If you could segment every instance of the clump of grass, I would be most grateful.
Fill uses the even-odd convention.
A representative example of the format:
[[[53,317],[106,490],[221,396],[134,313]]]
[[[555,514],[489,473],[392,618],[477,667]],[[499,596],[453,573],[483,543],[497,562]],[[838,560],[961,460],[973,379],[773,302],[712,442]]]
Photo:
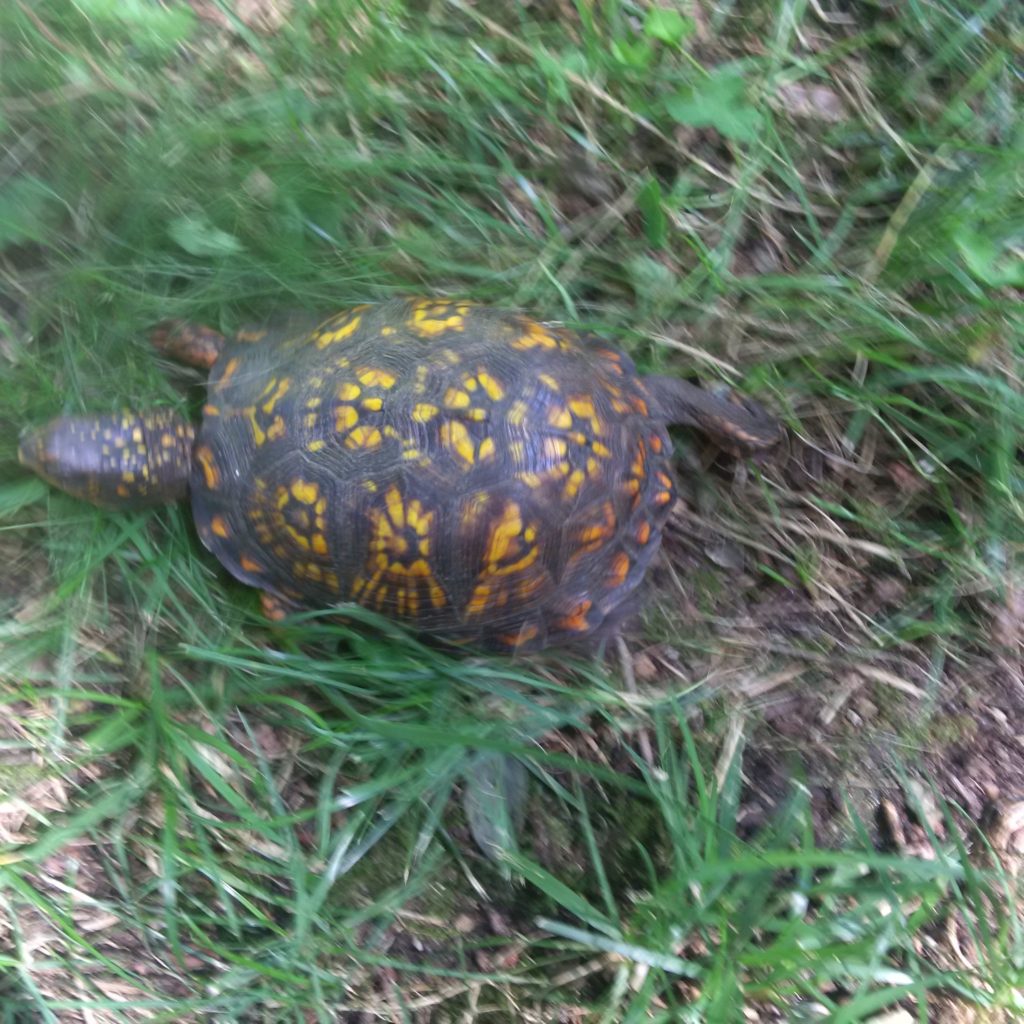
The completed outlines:
[[[0,585],[0,843],[0,1011],[10,1020],[329,1020],[356,1010],[396,1019],[440,1013],[546,1020],[559,1010],[595,1019],[871,1018],[887,1007],[937,1007],[938,994],[995,1014],[1019,1012],[1021,943],[1011,879],[977,863],[953,816],[929,859],[877,854],[874,835],[853,812],[824,814],[799,785],[752,831],[741,738],[765,760],[795,747],[814,779],[858,775],[869,805],[901,744],[923,744],[940,786],[957,774],[940,749],[984,748],[992,729],[959,694],[962,676],[1012,718],[1007,677],[1020,667],[1021,173],[1017,13],[1007,2],[831,9],[800,3],[575,6],[322,2],[258,24],[224,3],[220,23],[197,18],[188,4],[18,2],[0,10],[0,359],[5,365],[0,427],[0,550],[9,569]],[[597,330],[628,348],[643,367],[731,383],[776,407],[792,431],[785,453],[744,470],[677,438],[688,508],[673,523],[631,664],[638,692],[621,691],[605,670],[555,657],[524,663],[448,657],[380,624],[300,622],[268,634],[249,593],[229,582],[199,550],[183,509],[111,517],[49,492],[13,465],[18,428],[61,412],[190,403],[197,378],[159,365],[143,339],[150,323],[180,315],[229,329],[280,309],[326,309],[415,290],[474,296]],[[953,792],[973,817],[986,793],[982,781],[958,777]],[[743,711],[764,719],[751,736],[731,725]],[[948,957],[949,920],[971,939]]]

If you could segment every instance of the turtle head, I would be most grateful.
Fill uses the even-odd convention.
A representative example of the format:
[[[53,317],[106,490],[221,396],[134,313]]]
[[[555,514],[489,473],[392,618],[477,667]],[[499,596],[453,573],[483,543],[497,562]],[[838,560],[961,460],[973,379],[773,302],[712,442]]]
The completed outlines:
[[[158,410],[145,414],[126,412],[121,414],[58,418],[40,427],[28,430],[20,437],[19,462],[56,487],[93,504],[106,507],[135,508],[178,501],[187,493],[194,432],[192,425],[178,415],[167,410]]]

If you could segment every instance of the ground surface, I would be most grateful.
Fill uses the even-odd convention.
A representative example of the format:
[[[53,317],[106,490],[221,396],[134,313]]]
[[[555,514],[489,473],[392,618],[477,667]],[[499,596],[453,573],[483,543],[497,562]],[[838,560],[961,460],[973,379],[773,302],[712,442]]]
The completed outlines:
[[[1024,828],[1024,591],[1020,503],[1022,227],[1021,21],[1013,4],[626,3],[17,2],[0,11],[0,364],[0,701],[0,1019],[7,1021],[660,1020],[1002,1021],[1023,1013],[1024,940],[1017,886]],[[202,552],[183,508],[114,517],[48,491],[14,464],[18,428],[61,412],[201,402],[200,377],[162,364],[145,342],[147,327],[175,315],[230,329],[280,309],[325,309],[423,290],[493,302],[606,334],[648,368],[749,392],[785,419],[788,440],[772,455],[741,462],[683,430],[674,435],[682,492],[640,613],[601,661],[455,659],[370,623],[301,622],[270,631],[254,601]]]

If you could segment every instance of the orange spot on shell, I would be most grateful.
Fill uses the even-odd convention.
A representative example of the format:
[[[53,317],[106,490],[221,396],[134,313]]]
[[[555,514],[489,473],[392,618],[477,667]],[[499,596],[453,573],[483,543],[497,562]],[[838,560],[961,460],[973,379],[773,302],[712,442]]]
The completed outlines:
[[[606,585],[611,589],[619,587],[624,583],[628,575],[630,567],[630,560],[627,554],[623,552],[618,552],[613,559],[606,581]]]
[[[557,619],[555,624],[558,628],[573,632],[587,632],[591,627],[586,617],[592,606],[592,600],[584,599],[575,606],[568,614]]]

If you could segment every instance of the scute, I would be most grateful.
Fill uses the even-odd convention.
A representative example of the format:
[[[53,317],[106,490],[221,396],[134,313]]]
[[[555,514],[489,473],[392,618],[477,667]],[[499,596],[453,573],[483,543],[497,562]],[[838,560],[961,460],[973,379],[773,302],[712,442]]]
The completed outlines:
[[[260,588],[287,607],[321,607],[353,600],[453,641],[525,649],[585,637],[614,617],[641,579],[658,545],[673,493],[665,425],[651,412],[642,382],[627,356],[568,331],[550,328],[521,316],[461,302],[398,300],[347,311],[311,329],[242,336],[227,345],[211,371],[207,406],[193,453],[191,488],[194,515],[202,541],[237,578]]]

